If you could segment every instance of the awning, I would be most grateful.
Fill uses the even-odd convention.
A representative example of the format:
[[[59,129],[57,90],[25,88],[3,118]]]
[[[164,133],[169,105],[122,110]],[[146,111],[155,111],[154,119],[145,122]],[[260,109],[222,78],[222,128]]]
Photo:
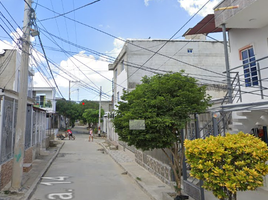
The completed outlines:
[[[194,27],[189,29],[185,32],[183,36],[199,34],[204,34],[206,35],[210,33],[221,32],[222,32],[222,28],[215,27],[215,19],[214,14],[209,14],[204,18],[195,26]],[[225,29],[228,30],[230,29]]]

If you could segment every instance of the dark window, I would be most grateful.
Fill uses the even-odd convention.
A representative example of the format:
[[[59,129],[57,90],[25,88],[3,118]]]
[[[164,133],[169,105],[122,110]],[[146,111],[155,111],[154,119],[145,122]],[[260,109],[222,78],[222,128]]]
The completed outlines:
[[[245,82],[245,86],[248,87],[255,86],[259,84],[258,79],[258,74],[256,62],[253,61],[257,60],[255,58],[253,47],[249,47],[251,48],[246,49],[241,52],[243,65]]]

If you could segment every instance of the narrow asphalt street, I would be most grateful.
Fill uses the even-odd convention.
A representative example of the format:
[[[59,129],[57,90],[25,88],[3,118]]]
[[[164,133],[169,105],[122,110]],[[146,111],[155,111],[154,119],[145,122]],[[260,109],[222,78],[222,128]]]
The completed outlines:
[[[64,139],[65,143],[58,155],[38,185],[36,190],[30,200],[59,199],[96,200],[145,200],[150,199],[136,183],[133,179],[124,173],[124,171],[109,155],[102,151],[102,147],[98,144],[102,139],[96,139],[92,142],[88,142],[88,135],[85,127],[75,127],[72,129],[76,139],[74,140]]]

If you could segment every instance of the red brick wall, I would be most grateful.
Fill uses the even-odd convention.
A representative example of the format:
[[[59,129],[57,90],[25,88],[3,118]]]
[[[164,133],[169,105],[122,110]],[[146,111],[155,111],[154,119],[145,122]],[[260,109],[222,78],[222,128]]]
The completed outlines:
[[[10,182],[12,178],[13,160],[13,159],[1,165],[0,182],[0,190],[1,190]],[[33,146],[25,151],[24,158],[24,163],[32,163],[33,159]]]
[[[30,148],[25,151],[24,158],[24,163],[32,163],[33,159],[33,147]]]
[[[0,177],[1,175],[0,181],[1,179],[0,186],[0,190],[1,190],[11,181],[12,177],[13,161],[13,159],[9,161],[3,164],[2,164],[1,168],[1,172]]]

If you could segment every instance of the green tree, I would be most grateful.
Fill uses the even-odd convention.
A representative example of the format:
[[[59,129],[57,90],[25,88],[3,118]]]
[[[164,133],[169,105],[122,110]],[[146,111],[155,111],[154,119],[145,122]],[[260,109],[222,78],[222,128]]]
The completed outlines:
[[[58,100],[56,104],[56,110],[59,114],[64,116],[70,119],[71,125],[74,125],[74,123],[77,118],[77,114],[76,103],[71,101],[67,101],[64,99],[60,99],[62,100]]]
[[[99,104],[95,102],[86,100],[81,101],[81,103],[77,103],[72,101],[68,101],[64,99],[60,99],[62,100],[58,100],[56,104],[56,111],[60,114],[70,119],[71,123],[71,125],[74,125],[76,119],[83,120],[85,124],[88,121],[83,117],[83,113],[84,113],[86,109],[94,109],[98,110]],[[85,104],[83,105],[82,106],[82,101]]]
[[[98,110],[99,108],[99,103],[91,101],[86,100],[82,100],[78,105],[79,118],[78,119],[83,121],[85,124],[89,121],[84,117],[83,113],[84,115],[84,113],[87,109],[91,109]]]
[[[215,137],[211,136],[205,139],[185,140],[185,153],[187,160],[191,167],[191,176],[205,181],[203,187],[208,190],[211,190],[216,197],[222,200],[226,199],[230,200],[237,199],[236,195],[237,191],[254,190],[258,187],[263,185],[263,178],[268,172],[268,165],[264,163],[268,160],[268,151],[267,144],[262,141],[257,137],[240,132],[237,134],[228,134],[224,137],[220,136]]]
[[[85,118],[90,128],[91,124],[92,124],[93,127],[97,127],[98,122],[99,118],[99,110],[93,109],[86,109],[83,114],[84,120]],[[101,110],[101,118],[102,118],[104,114],[104,110],[102,108]]]
[[[125,92],[121,98],[123,101],[119,102],[113,123],[114,123],[115,129],[121,140],[126,142],[130,145],[134,145],[136,148],[144,150],[161,149],[170,160],[170,164],[174,172],[176,181],[178,194],[181,195],[181,155],[178,154],[178,150],[180,142],[180,130],[184,128],[191,114],[204,112],[209,105],[210,97],[206,93],[206,86],[197,86],[197,82],[194,78],[187,76],[183,76],[182,73],[178,73],[161,75],[156,75],[152,77],[143,77],[142,84],[138,85],[132,92]],[[134,130],[129,127],[129,120],[144,120],[145,124],[145,130]],[[172,153],[174,161],[170,158],[167,151]]]

